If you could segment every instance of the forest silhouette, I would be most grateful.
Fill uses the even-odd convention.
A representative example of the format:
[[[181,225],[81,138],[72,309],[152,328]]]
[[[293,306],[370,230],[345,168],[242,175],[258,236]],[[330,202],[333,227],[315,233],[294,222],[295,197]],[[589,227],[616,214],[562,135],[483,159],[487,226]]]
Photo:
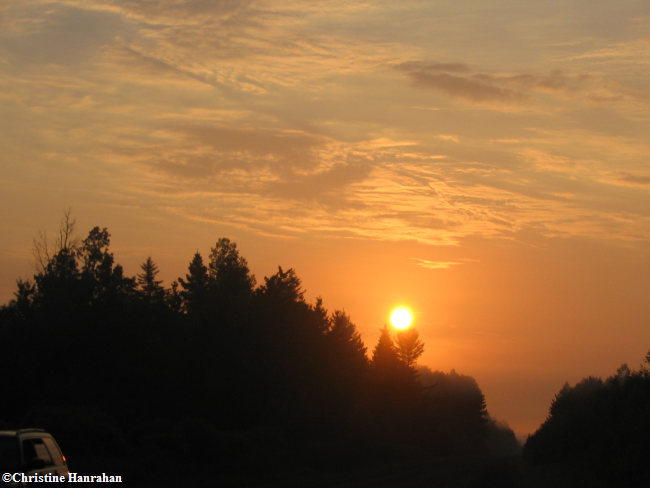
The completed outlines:
[[[124,475],[130,486],[185,486],[190,479],[198,486],[438,486],[541,486],[550,479],[557,485],[589,479],[593,486],[650,486],[649,469],[644,465],[650,452],[650,373],[645,366],[636,372],[625,368],[606,381],[590,378],[572,388],[566,385],[553,401],[548,419],[526,443],[523,462],[512,430],[489,417],[483,394],[474,379],[454,372],[446,373],[416,366],[424,346],[414,329],[394,334],[385,325],[373,350],[369,352],[350,317],[342,310],[329,312],[320,298],[309,304],[295,270],[281,268],[258,284],[233,241],[220,237],[205,260],[198,250],[190,260],[186,274],[164,288],[154,260],[147,256],[136,277],[127,276],[110,251],[110,233],[95,226],[82,241],[74,238],[74,221],[66,213],[56,243],[51,247],[43,236],[34,245],[39,269],[31,280],[18,280],[14,299],[0,309],[1,379],[0,427],[43,427],[56,435],[74,471],[93,474],[105,472]]]

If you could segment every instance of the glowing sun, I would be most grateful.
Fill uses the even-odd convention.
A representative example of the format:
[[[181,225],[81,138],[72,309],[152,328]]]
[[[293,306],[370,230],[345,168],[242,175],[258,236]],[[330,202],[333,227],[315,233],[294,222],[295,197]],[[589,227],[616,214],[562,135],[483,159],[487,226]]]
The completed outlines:
[[[392,311],[390,318],[391,323],[396,329],[401,330],[407,329],[411,325],[413,318],[411,312],[407,308],[403,307],[398,307]]]

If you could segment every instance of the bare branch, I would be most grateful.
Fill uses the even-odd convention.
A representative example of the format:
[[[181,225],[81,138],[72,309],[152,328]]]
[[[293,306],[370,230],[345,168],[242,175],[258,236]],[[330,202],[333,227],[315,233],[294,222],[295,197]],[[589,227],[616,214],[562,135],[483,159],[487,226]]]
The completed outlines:
[[[32,251],[38,273],[44,271],[50,261],[56,254],[65,249],[75,252],[79,244],[79,238],[73,233],[75,232],[76,220],[71,217],[71,208],[64,209],[64,214],[60,222],[57,239],[53,248],[49,243],[46,231],[39,231],[38,237],[34,238]]]
[[[43,272],[51,258],[51,252],[49,246],[46,232],[41,230],[37,238],[36,236],[33,241],[33,248],[32,252],[35,259],[35,264],[38,272]]]
[[[59,237],[57,241],[57,252],[66,249],[72,250],[76,249],[79,239],[74,235],[76,220],[71,217],[71,209],[67,208],[64,212],[64,216],[61,220],[59,230]]]

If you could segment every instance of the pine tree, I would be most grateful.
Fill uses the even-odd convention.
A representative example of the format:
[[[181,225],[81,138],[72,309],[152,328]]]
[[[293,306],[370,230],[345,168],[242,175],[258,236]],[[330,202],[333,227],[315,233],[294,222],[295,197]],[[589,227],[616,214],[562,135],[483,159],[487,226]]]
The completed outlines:
[[[279,265],[278,270],[274,275],[264,278],[266,284],[261,288],[262,293],[279,304],[283,304],[304,302],[304,291],[300,280],[294,270],[291,268],[285,271]]]
[[[327,334],[333,341],[337,350],[342,351],[351,359],[359,363],[367,364],[366,354],[367,350],[359,333],[356,328],[355,324],[351,322],[350,318],[345,312],[336,310],[332,316],[331,321],[331,327]]]
[[[373,351],[372,364],[375,369],[386,371],[395,369],[399,367],[400,363],[396,348],[387,325],[384,325],[377,343]]]
[[[185,312],[199,319],[204,318],[207,311],[207,307],[209,292],[209,279],[207,267],[203,263],[202,255],[197,251],[189,265],[185,280],[179,277],[178,281],[182,289],[179,293],[182,300],[182,307]]]
[[[419,339],[419,335],[416,329],[412,328],[397,333],[396,347],[397,357],[409,367],[414,367],[417,360],[422,354],[424,350],[424,343]]]
[[[164,296],[164,289],[161,285],[162,281],[155,279],[159,272],[157,265],[153,261],[151,257],[148,257],[141,267],[142,272],[137,275],[137,282],[143,295],[150,300],[155,301],[162,300]]]

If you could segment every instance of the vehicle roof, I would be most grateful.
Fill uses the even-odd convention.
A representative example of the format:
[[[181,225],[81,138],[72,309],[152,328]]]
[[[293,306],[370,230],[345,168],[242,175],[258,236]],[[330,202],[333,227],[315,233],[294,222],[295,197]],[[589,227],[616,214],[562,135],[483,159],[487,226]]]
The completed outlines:
[[[38,428],[23,428],[25,429],[9,430],[4,430],[0,431],[0,436],[14,436],[22,434],[31,433],[47,434],[44,429]]]

